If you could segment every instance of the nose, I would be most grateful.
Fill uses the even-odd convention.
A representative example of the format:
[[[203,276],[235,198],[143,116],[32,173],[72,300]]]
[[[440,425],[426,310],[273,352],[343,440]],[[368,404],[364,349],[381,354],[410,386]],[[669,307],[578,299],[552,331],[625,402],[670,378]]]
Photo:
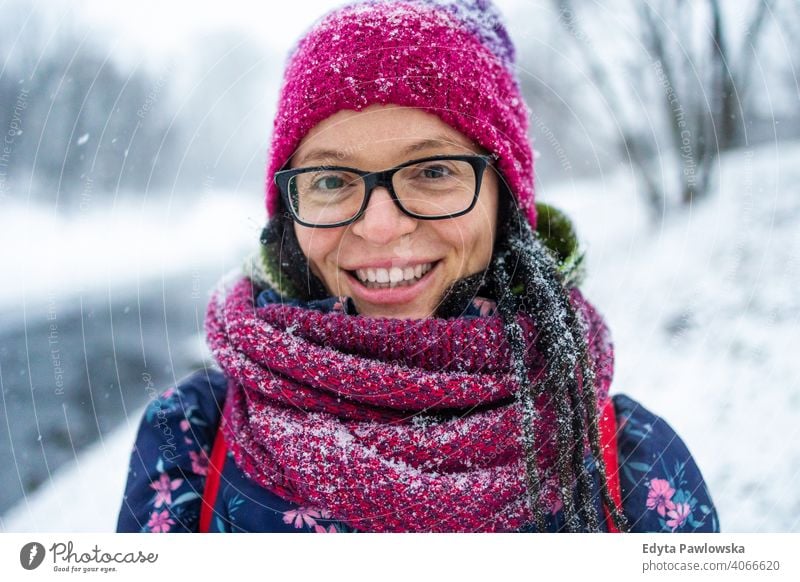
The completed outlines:
[[[370,199],[364,213],[352,226],[352,233],[377,246],[384,246],[415,230],[418,220],[405,214],[399,209],[386,188],[378,185],[372,192]]]

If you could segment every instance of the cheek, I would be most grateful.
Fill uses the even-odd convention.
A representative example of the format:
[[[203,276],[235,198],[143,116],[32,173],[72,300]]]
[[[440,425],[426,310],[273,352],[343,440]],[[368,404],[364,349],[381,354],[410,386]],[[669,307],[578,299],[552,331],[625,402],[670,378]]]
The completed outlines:
[[[437,233],[439,241],[446,244],[457,257],[462,271],[476,271],[488,265],[493,250],[494,240],[495,222],[482,215],[484,213],[476,213],[473,217],[471,213],[464,216],[463,220],[455,219],[449,224],[442,224],[443,228],[439,229]]]
[[[461,244],[469,255],[470,263],[474,265],[479,264],[480,268],[487,265],[490,260],[494,245],[497,219],[496,203],[486,197],[481,204],[476,205],[472,212],[464,216],[461,226],[462,233],[459,237]]]
[[[480,200],[480,202],[471,214],[473,221],[473,228],[476,254],[482,257],[480,268],[487,266],[490,260],[494,249],[497,227],[498,205],[498,197],[496,187],[492,186]]]
[[[341,246],[341,234],[332,229],[314,229],[301,226],[295,224],[295,234],[301,250],[307,259],[312,271],[315,275],[324,279],[326,272],[331,270],[329,259],[336,256],[337,251]]]
[[[479,226],[479,230],[475,231],[472,238],[472,261],[473,270],[481,269],[487,266],[491,258],[494,245],[494,225],[487,222],[482,222]]]

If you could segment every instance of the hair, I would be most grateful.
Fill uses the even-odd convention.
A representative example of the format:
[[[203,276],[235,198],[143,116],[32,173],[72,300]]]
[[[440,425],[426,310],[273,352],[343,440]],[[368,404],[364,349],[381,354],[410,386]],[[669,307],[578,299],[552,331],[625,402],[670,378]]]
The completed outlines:
[[[540,499],[541,481],[536,460],[536,439],[533,428],[536,398],[544,394],[554,399],[557,418],[557,469],[567,531],[600,531],[597,512],[592,497],[592,477],[583,459],[583,443],[586,438],[598,469],[602,501],[609,507],[614,525],[621,531],[628,531],[627,519],[612,500],[600,444],[594,369],[590,360],[583,322],[570,301],[568,288],[554,258],[519,209],[514,199],[504,187],[499,213],[496,247],[488,271],[488,291],[497,301],[497,306],[512,353],[513,371],[521,388],[517,393],[523,415],[523,440],[529,504],[534,514],[536,527],[541,531],[545,526],[545,510]],[[536,348],[546,360],[547,373],[542,383],[532,383],[525,361],[526,347],[517,317],[521,311],[532,317],[536,331]],[[570,493],[576,478],[579,501],[577,508]],[[575,373],[577,367],[580,373],[581,388]],[[538,220],[547,220],[548,214],[542,213]]]
[[[444,294],[435,313],[436,317],[452,317],[460,315],[468,301],[480,293],[495,299],[512,355],[513,372],[521,389],[515,395],[522,409],[523,447],[526,469],[526,485],[535,526],[540,532],[546,528],[546,510],[541,488],[542,479],[536,459],[537,437],[532,427],[536,415],[535,400],[543,394],[554,399],[558,428],[556,436],[559,495],[563,503],[566,530],[571,532],[600,531],[599,518],[592,496],[592,477],[583,459],[583,441],[587,440],[599,473],[601,498],[609,509],[614,525],[621,531],[628,531],[627,519],[612,500],[600,445],[594,371],[589,355],[583,323],[570,302],[568,289],[554,257],[531,227],[500,174],[500,189],[496,237],[491,262],[485,270],[454,282]],[[262,243],[279,250],[281,285],[303,300],[322,299],[330,294],[312,272],[295,236],[291,215],[281,209],[270,220],[262,236]],[[526,344],[517,316],[521,312],[530,316],[537,331],[535,343],[538,351],[547,361],[547,374],[542,382],[531,382],[528,367],[525,362]],[[577,479],[577,507],[571,493]],[[582,387],[578,384],[575,369],[579,369]],[[542,214],[538,220],[547,220],[547,214]]]

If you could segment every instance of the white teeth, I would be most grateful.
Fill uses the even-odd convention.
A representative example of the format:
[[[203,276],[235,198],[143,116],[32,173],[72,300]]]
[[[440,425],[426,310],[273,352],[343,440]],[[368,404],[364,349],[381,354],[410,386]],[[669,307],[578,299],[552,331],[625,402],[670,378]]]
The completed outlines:
[[[374,283],[377,285],[367,285],[371,287],[387,286],[392,287],[400,285],[411,284],[432,269],[433,265],[430,263],[422,265],[417,265],[413,267],[392,267],[391,269],[377,268],[371,268],[359,269],[355,271],[357,278],[363,283]]]

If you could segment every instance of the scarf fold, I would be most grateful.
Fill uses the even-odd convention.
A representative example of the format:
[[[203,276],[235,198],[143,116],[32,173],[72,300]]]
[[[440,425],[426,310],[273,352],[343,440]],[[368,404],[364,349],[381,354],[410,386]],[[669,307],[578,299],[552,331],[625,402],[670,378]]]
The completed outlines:
[[[512,370],[511,355],[500,316],[399,320],[349,315],[341,310],[322,310],[279,302],[255,301],[263,289],[246,275],[221,284],[211,297],[205,323],[209,347],[230,381],[221,424],[236,463],[247,476],[291,503],[325,509],[332,517],[362,531],[457,532],[516,531],[533,521],[526,494],[520,405],[514,396],[519,389]],[[556,412],[550,393],[537,391],[534,430],[544,501],[553,513],[561,507],[556,462]],[[575,286],[569,296],[583,321],[597,385],[597,410],[605,405],[613,371],[613,350],[605,322]],[[546,362],[535,347],[536,329],[527,315],[517,316],[524,333],[529,381],[540,388],[546,373]]]

